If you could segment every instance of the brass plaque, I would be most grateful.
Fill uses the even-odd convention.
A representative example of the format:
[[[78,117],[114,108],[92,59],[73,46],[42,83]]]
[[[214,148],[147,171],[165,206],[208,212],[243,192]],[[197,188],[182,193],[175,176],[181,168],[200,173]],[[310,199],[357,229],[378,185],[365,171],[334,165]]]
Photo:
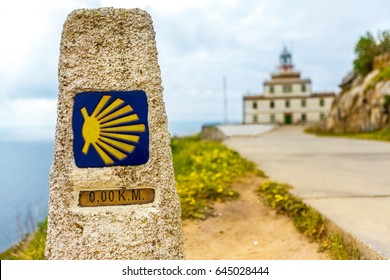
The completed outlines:
[[[155,190],[151,188],[143,188],[141,189],[122,189],[100,190],[96,190],[80,191],[79,196],[79,206],[84,207],[110,206],[128,205],[137,204],[143,204],[150,203],[154,201],[155,194]]]

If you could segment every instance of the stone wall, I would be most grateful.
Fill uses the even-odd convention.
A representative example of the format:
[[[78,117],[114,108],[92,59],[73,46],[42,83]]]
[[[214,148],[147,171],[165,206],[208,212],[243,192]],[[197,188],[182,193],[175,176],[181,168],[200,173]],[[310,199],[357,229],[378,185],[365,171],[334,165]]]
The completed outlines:
[[[201,136],[201,137],[204,140],[217,141],[223,141],[226,137],[224,134],[217,126],[213,125],[206,125],[202,127]]]

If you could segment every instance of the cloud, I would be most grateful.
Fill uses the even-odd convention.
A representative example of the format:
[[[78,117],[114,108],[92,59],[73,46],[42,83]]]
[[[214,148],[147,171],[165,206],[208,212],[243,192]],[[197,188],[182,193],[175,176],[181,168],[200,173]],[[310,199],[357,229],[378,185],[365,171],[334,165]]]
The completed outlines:
[[[365,1],[300,1],[246,1],[234,6],[222,5],[216,9],[215,1],[209,1],[209,5],[201,10],[184,11],[181,15],[174,17],[159,14],[154,18],[166,95],[174,95],[167,102],[168,112],[177,112],[176,116],[191,117],[189,112],[193,112],[193,117],[202,115],[206,118],[223,119],[219,109],[222,105],[222,77],[226,74],[228,81],[228,93],[232,119],[241,120],[242,108],[241,96],[248,91],[261,93],[263,80],[269,78],[270,72],[275,71],[282,45],[294,45],[293,58],[297,69],[302,71],[303,76],[312,78],[314,91],[330,90],[337,91],[339,82],[343,76],[352,66],[354,44],[367,29],[384,29],[390,25],[390,21],[381,8],[389,7],[383,2],[371,3],[368,8]],[[185,113],[179,112],[173,100],[184,99],[195,88],[199,98],[191,100],[191,110],[180,109]],[[213,100],[203,94],[206,90],[212,90],[216,96]],[[207,106],[211,102],[218,102],[213,106]]]
[[[54,137],[56,114],[56,99],[38,98],[31,99],[23,98],[18,98],[16,99],[2,100],[0,111],[0,134],[2,139],[14,140],[15,139],[29,140],[44,139],[53,139]]]
[[[0,33],[2,40],[0,48],[0,139],[19,139],[28,140],[54,138],[54,125],[56,118],[56,99],[58,92],[57,69],[61,31],[66,17],[73,9],[85,7],[98,6],[99,2],[95,1],[79,1],[73,0],[45,1],[41,0],[35,1],[27,1],[15,0],[2,3],[2,7],[0,11]]]
[[[106,6],[127,8],[140,7],[149,12],[153,19],[163,82],[165,99],[169,120],[192,120],[219,121],[223,119],[223,105],[222,78],[226,75],[230,119],[240,121],[242,114],[242,95],[248,92],[261,93],[263,81],[275,70],[278,63],[278,57],[283,45],[293,46],[293,60],[297,69],[301,71],[303,76],[311,78],[314,90],[337,90],[342,76],[351,69],[354,56],[354,46],[360,36],[366,32],[389,29],[390,21],[388,15],[389,5],[387,0],[375,0],[368,3],[366,0],[346,1],[331,0],[327,1],[289,0],[273,1],[269,0],[227,1],[214,0],[160,1],[149,0],[57,1],[7,1],[0,11],[0,33],[3,39],[0,48],[0,100],[7,100],[0,105],[0,110],[4,110],[5,104],[20,99],[33,102],[35,98],[51,100],[57,96],[57,69],[60,35],[67,14],[73,9]],[[18,122],[17,112],[8,111],[11,121]]]
[[[0,33],[3,39],[0,45],[0,94],[11,98],[24,97],[55,97],[57,94],[57,68],[59,53],[60,38],[62,27],[67,15],[75,8],[88,7],[92,5],[98,5],[98,1],[78,1],[74,0],[44,1],[13,0],[2,3],[2,8],[0,11]]]

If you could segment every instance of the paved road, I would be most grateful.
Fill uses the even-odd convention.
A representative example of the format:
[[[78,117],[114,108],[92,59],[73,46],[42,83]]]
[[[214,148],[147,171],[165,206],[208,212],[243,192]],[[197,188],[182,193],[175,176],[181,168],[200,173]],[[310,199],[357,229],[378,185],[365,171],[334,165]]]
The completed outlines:
[[[318,137],[303,133],[302,128],[290,126],[278,128],[272,131],[256,137],[234,137],[227,139],[224,143],[228,146],[254,162],[273,180],[285,182],[295,187],[293,192],[334,222],[345,231],[385,258],[390,259],[390,143],[382,142],[326,137]]]

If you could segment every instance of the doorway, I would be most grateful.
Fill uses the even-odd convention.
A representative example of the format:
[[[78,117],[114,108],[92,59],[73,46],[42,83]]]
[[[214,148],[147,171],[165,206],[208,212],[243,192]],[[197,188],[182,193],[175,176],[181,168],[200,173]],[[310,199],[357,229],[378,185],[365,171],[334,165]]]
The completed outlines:
[[[293,120],[292,115],[291,113],[285,113],[284,116],[284,124],[288,125],[291,124],[292,124]]]

